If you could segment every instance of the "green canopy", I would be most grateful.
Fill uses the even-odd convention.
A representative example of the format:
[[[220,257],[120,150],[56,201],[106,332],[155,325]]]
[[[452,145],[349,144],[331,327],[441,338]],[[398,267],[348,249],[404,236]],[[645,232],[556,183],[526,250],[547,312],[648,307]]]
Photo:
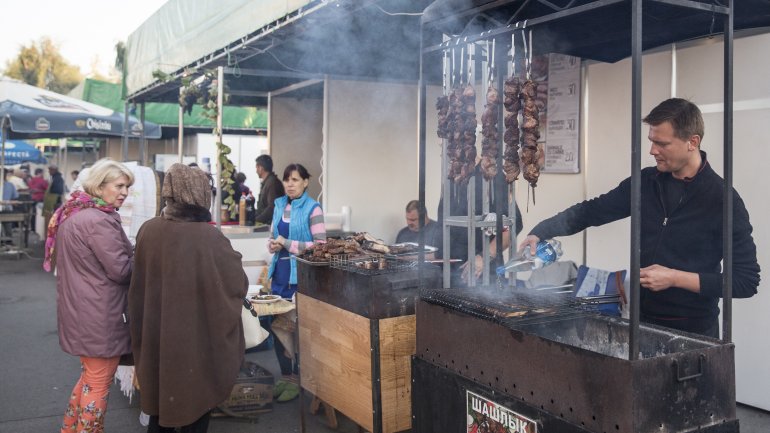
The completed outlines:
[[[124,102],[121,98],[121,85],[88,78],[69,95],[121,112],[124,108]],[[267,110],[254,107],[232,107],[224,106],[223,111],[223,130],[265,130],[267,126]],[[170,103],[146,103],[145,108],[145,120],[165,126],[177,127],[178,123],[179,105]],[[213,122],[203,116],[201,106],[195,105],[191,114],[185,114],[183,120],[185,127],[199,127],[214,128]]]

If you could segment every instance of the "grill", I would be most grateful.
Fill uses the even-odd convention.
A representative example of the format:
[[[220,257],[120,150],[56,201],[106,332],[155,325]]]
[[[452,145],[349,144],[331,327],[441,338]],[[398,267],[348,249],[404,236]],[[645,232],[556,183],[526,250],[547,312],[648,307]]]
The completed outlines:
[[[404,260],[393,258],[387,258],[382,255],[372,255],[365,257],[358,257],[352,258],[345,254],[332,256],[330,263],[331,267],[345,271],[370,276],[382,275],[383,274],[400,272],[412,269],[416,267],[416,261],[410,260]]]
[[[473,401],[487,400],[505,409],[529,429],[520,432],[670,433],[675,432],[738,432],[738,422],[735,417],[734,352],[733,344],[654,326],[640,325],[639,360],[628,360],[629,322],[623,319],[597,314],[595,304],[574,299],[565,294],[504,293],[483,286],[481,291],[427,290],[422,292],[417,307],[417,348],[412,371],[414,429],[418,432],[468,432],[468,419],[473,419]]]
[[[476,293],[471,297],[458,298],[455,290],[435,291],[429,291],[422,294],[422,299],[427,302],[449,308],[456,309],[470,316],[494,322],[504,326],[520,326],[526,324],[536,324],[597,315],[599,305],[618,303],[620,299],[618,295],[608,295],[579,298],[574,297],[572,293],[572,285],[531,292],[509,292],[495,291],[488,287]]]

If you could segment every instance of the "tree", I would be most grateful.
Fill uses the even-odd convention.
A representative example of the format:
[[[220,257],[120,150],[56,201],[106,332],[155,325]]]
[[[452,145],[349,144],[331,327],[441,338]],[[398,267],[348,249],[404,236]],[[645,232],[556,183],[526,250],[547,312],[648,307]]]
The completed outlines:
[[[18,79],[28,84],[60,93],[65,94],[80,83],[83,79],[80,69],[66,61],[60,53],[57,45],[48,37],[43,37],[38,41],[21,47],[19,52],[15,58],[7,63],[5,75]]]

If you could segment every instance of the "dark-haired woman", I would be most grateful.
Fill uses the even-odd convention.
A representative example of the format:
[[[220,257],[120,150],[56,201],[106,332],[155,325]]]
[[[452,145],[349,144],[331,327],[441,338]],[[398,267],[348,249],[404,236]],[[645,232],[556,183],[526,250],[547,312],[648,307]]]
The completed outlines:
[[[299,254],[319,243],[326,242],[326,235],[323,212],[319,203],[309,197],[306,191],[311,176],[302,164],[291,164],[284,169],[283,180],[285,195],[276,199],[271,228],[272,237],[269,242],[269,249],[273,256],[269,271],[272,293],[280,296],[285,299],[292,299],[297,289],[297,273],[295,255]],[[278,338],[274,338],[275,348],[283,379],[276,384],[274,394],[279,403],[297,398],[299,391],[297,380],[298,367],[296,357],[282,344]]]

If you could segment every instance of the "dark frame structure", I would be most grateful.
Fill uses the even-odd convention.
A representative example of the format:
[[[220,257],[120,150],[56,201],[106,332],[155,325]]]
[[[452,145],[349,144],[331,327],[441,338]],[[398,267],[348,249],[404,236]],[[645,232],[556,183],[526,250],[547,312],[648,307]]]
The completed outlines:
[[[499,45],[503,45],[503,38],[514,32],[529,28],[537,34],[539,26],[545,27],[550,40],[541,48],[559,50],[559,41],[551,38],[562,36],[554,30],[555,24],[563,25],[567,32],[575,25],[575,21],[588,19],[601,21],[631,19],[626,34],[610,34],[611,45],[629,44],[632,62],[631,159],[631,226],[630,277],[631,283],[629,360],[637,360],[639,350],[639,322],[641,203],[641,139],[642,53],[644,49],[662,45],[697,36],[697,29],[685,35],[667,34],[649,37],[644,33],[645,21],[653,21],[650,25],[653,31],[696,16],[710,16],[713,24],[700,37],[714,33],[714,19],[721,17],[724,37],[724,173],[723,246],[723,342],[730,342],[732,338],[732,239],[733,209],[732,194],[733,174],[732,170],[733,132],[733,55],[734,1],[726,0],[727,6],[717,5],[713,2],[685,0],[572,0],[561,8],[546,0],[537,0],[528,8],[529,1],[507,0],[476,2],[476,6],[452,12],[452,0],[436,2],[427,9],[421,23],[423,36],[431,29],[439,28],[458,29],[457,21],[467,24],[480,17],[492,23],[490,28],[466,36],[464,27],[459,35],[452,36],[440,44],[428,45],[429,41],[423,37],[420,63],[419,98],[419,200],[425,202],[426,92],[426,81],[423,75],[426,68],[426,57],[434,52],[448,49],[454,44],[499,38]],[[557,51],[565,54],[580,55],[593,47],[600,49],[606,46],[606,42],[595,39],[588,44],[576,44],[575,48]],[[510,15],[509,24],[494,26],[500,22],[494,18]],[[654,7],[657,13],[654,17],[644,14]],[[498,236],[498,251],[502,250]],[[437,13],[429,13],[435,6]],[[502,221],[499,212],[496,220]]]

